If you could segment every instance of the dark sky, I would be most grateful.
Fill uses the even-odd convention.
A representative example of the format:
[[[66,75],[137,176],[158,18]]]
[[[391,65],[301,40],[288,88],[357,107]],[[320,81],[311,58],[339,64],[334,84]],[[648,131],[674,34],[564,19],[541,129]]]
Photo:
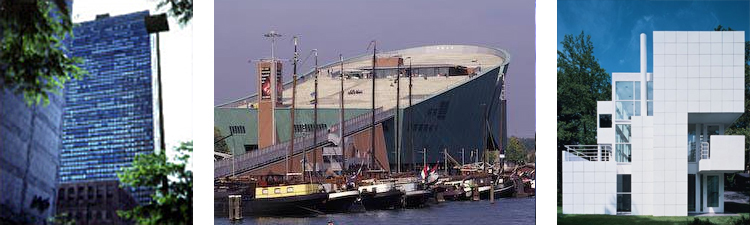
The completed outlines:
[[[270,41],[261,36],[272,29],[285,36],[277,40],[276,57],[284,59],[292,59],[293,51],[291,38],[294,34],[300,36],[300,60],[304,59],[314,47],[319,50],[319,64],[325,64],[338,59],[338,53],[346,58],[364,54],[371,40],[377,40],[379,50],[386,51],[433,44],[473,44],[505,49],[509,51],[512,58],[508,73],[509,134],[514,136],[535,137],[535,44],[534,1],[522,0],[499,1],[495,0],[473,1],[422,0],[408,1],[385,0],[377,1],[348,0],[296,1],[273,1],[217,0],[215,4],[215,62],[214,103],[218,104],[243,97],[256,92],[255,65],[247,61],[270,57]],[[302,72],[309,71],[313,63],[311,58],[302,68]],[[290,79],[291,67],[285,67],[285,81]]]

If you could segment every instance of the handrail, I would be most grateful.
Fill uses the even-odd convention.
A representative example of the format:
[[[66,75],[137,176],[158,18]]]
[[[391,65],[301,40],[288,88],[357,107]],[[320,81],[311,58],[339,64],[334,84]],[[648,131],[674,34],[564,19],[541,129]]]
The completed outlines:
[[[710,146],[709,142],[701,142],[701,159],[710,159]]]
[[[224,177],[233,174],[233,163],[234,165],[234,173],[242,173],[273,163],[273,162],[285,159],[289,148],[289,141],[277,144],[236,156],[233,161],[229,159],[216,161],[214,174],[215,178]],[[341,124],[335,124],[329,129],[319,130],[301,137],[295,137],[295,143],[301,143],[294,146],[293,156],[307,150],[325,145],[329,142],[327,137],[330,132],[335,132]],[[345,121],[345,136],[359,132],[370,126],[372,113],[368,112],[349,119]],[[392,117],[395,113],[395,109],[391,109],[384,111],[380,108],[377,108],[375,114],[376,124]],[[317,135],[316,143],[313,143],[313,135]]]
[[[600,144],[598,145],[566,145],[565,151],[578,158],[572,158],[568,156],[563,157],[563,161],[577,161],[573,159],[580,159],[588,161],[612,161],[612,146],[609,144]]]

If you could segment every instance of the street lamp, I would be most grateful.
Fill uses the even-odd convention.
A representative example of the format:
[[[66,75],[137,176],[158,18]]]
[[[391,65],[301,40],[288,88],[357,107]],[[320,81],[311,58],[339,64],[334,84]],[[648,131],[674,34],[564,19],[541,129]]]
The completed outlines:
[[[167,19],[166,14],[162,13],[163,14],[151,15],[147,16],[143,19],[148,33],[151,34],[156,33],[156,43],[157,65],[157,74],[158,96],[159,116],[160,134],[160,146],[162,150],[166,150],[165,137],[164,131],[165,129],[164,125],[163,106],[162,83],[161,76],[162,78],[161,70],[160,47],[160,41],[159,34],[160,32],[169,31],[169,27]]]

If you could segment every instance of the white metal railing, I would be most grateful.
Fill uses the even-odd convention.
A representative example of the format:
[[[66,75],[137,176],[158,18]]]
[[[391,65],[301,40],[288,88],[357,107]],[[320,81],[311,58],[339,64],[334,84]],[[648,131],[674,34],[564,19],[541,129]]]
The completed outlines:
[[[612,158],[612,146],[609,144],[601,144],[597,145],[565,145],[566,149],[565,151],[570,154],[564,154],[563,161],[578,161],[582,160],[589,161],[610,161]]]
[[[710,159],[710,146],[709,142],[701,142],[701,152],[700,150],[701,155],[701,159]]]

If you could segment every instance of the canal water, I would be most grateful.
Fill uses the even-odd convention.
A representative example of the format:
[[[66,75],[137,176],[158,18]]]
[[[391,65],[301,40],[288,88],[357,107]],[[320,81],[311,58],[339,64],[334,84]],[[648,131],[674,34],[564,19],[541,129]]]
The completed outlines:
[[[488,200],[478,201],[445,202],[438,204],[434,204],[424,208],[417,209],[382,210],[357,213],[320,215],[316,217],[294,218],[283,218],[265,217],[253,218],[247,217],[240,221],[232,222],[225,218],[215,218],[215,224],[220,225],[240,224],[245,225],[269,225],[280,224],[303,225],[325,225],[330,221],[337,225],[363,224],[368,225],[387,225],[396,224],[400,225],[415,224],[435,225],[462,224],[535,224],[535,197],[529,198],[505,198],[496,200],[495,204],[490,204]]]

